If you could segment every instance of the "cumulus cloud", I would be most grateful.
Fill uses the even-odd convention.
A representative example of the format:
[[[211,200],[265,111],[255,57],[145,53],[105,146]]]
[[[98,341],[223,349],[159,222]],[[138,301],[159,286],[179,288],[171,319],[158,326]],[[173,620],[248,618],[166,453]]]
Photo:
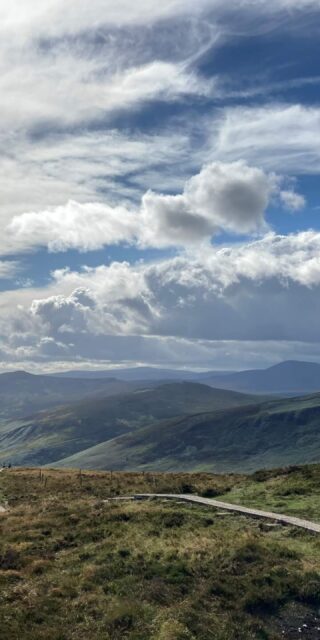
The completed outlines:
[[[86,327],[85,314],[89,311],[94,308],[95,304],[91,296],[89,291],[83,288],[79,288],[72,292],[70,296],[57,295],[44,299],[39,299],[33,301],[30,309],[32,316],[36,316],[41,319],[44,324],[54,333],[60,332],[69,333],[73,333],[85,331]]]
[[[134,215],[124,207],[111,207],[97,203],[82,204],[70,201],[67,205],[44,211],[27,213],[14,218],[9,227],[10,236],[25,249],[42,246],[47,246],[50,251],[63,251],[69,249],[78,249],[85,251],[101,248],[106,244],[117,244],[121,242],[131,240],[137,226]]]
[[[204,167],[200,173],[187,181],[183,194],[176,196],[164,196],[149,192],[144,196],[142,204],[142,213],[145,223],[143,227],[143,236],[146,244],[153,244],[156,240],[160,245],[180,245],[196,242],[222,230],[243,234],[251,232],[263,227],[265,211],[268,205],[273,188],[272,179],[259,169],[254,167],[250,167],[245,163],[240,161],[228,164],[217,162]]]
[[[45,363],[48,359],[69,361],[124,362],[182,363],[184,357],[195,366],[215,366],[215,361],[209,362],[211,356],[218,355],[241,367],[241,355],[247,364],[258,362],[263,353],[266,362],[283,357],[315,357],[316,346],[320,341],[319,318],[320,310],[320,233],[310,231],[286,236],[279,236],[271,233],[259,240],[241,245],[217,248],[211,247],[151,264],[116,263],[80,271],[62,270],[55,272],[52,284],[44,290],[31,289],[1,293],[0,348],[6,352],[6,358],[16,362],[28,359]],[[250,354],[245,355],[245,346],[250,344]]]
[[[305,207],[306,203],[305,197],[292,191],[283,190],[280,195],[280,198],[284,206],[289,210],[294,212],[302,209]]]
[[[186,338],[219,340],[230,339],[275,339],[280,334],[282,339],[303,340],[320,338],[315,293],[320,285],[320,234],[312,231],[289,236],[269,235],[260,240],[243,245],[216,249],[208,247],[197,255],[181,256],[154,264],[132,266],[121,263],[77,274],[73,272],[58,272],[56,276],[58,288],[67,286],[74,290],[81,286],[90,289],[102,314],[97,314],[98,322],[95,330],[93,317],[90,331],[103,332],[103,308],[116,318],[115,326],[117,333],[141,332],[141,308],[136,302],[144,302],[144,308],[149,310],[144,317],[144,331],[152,335],[172,335]],[[127,286],[124,290],[122,285],[125,280]],[[291,320],[288,324],[288,313]]]
[[[249,166],[242,161],[232,163],[215,162],[204,167],[201,172],[186,182],[183,193],[176,195],[164,195],[149,191],[142,198],[141,208],[129,211],[125,206],[112,207],[105,204],[95,203],[82,204],[71,201],[67,205],[39,212],[31,212],[14,217],[8,228],[9,245],[21,246],[25,249],[40,246],[47,246],[50,251],[61,251],[69,249],[77,249],[87,251],[125,242],[151,247],[188,246],[210,238],[216,233],[223,231],[241,234],[245,234],[262,229],[265,225],[264,215],[272,196],[278,196],[284,205],[292,209],[301,208],[305,200],[293,191],[281,190],[281,180],[272,174],[268,175],[258,168]]]

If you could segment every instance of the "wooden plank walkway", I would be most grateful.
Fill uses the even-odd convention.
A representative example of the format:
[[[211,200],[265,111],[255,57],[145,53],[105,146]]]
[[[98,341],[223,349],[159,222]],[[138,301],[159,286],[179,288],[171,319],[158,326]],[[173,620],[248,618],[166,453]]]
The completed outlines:
[[[112,500],[136,500],[159,499],[176,500],[194,504],[198,504],[242,514],[256,518],[268,519],[281,524],[295,526],[309,531],[315,533],[320,533],[320,524],[312,522],[308,520],[282,514],[245,507],[238,505],[219,501],[214,499],[188,494],[158,494],[135,494],[131,496],[112,498]]]

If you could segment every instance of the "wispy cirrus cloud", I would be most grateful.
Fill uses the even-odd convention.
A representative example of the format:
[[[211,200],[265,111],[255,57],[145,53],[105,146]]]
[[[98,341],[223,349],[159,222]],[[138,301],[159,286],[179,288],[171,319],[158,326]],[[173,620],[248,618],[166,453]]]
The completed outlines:
[[[225,160],[244,158],[248,161],[275,171],[285,167],[287,173],[299,174],[310,173],[320,173],[320,156],[319,152],[320,136],[320,108],[316,106],[305,106],[298,104],[270,104],[264,106],[251,106],[227,108],[221,113],[221,118],[214,121],[212,125],[212,135],[208,152],[209,157],[213,156]]]
[[[188,137],[184,131],[170,132],[166,130],[155,134],[130,133],[112,129],[88,130],[58,134],[54,132],[43,137],[32,139],[25,135],[2,134],[2,143],[4,148],[1,160],[2,171],[0,175],[0,212],[2,229],[17,214],[32,210],[40,211],[50,206],[61,205],[72,198],[80,202],[104,202],[107,196],[114,204],[120,200],[136,200],[143,189],[144,174],[149,174],[145,182],[150,186],[171,187],[178,188],[183,180],[183,172],[173,171],[179,161],[184,165],[189,164],[190,146]],[[138,175],[142,184],[137,186]]]
[[[7,279],[11,279],[18,274],[18,273],[21,268],[21,266],[17,261],[13,260],[4,260],[0,261],[0,279],[7,280]]]
[[[214,88],[214,79],[205,82],[188,61],[215,39],[214,26],[201,19],[195,19],[191,24],[183,17],[174,30],[174,38],[171,24],[158,20],[184,11],[179,2],[166,2],[162,9],[153,2],[123,3],[93,1],[88,7],[72,2],[67,7],[58,0],[44,6],[35,1],[29,3],[27,12],[19,4],[19,12],[15,3],[0,8],[0,90],[2,97],[0,112],[2,127],[0,135],[1,170],[0,189],[0,216],[4,225],[16,213],[60,204],[70,198],[100,201],[102,192],[118,189],[117,179],[158,165],[159,174],[174,176],[169,167],[171,158],[181,162],[185,150],[187,134],[160,129],[149,133],[125,127],[121,129],[113,125],[112,118],[122,113],[139,111],[141,106],[156,100],[166,104],[209,95]],[[131,189],[122,184],[122,198],[128,194],[135,197],[139,189],[131,183]]]
[[[158,7],[156,3],[140,1],[134,4],[94,0],[88,7],[72,2],[67,6],[58,0],[42,5],[35,0],[17,12],[15,1],[2,8],[1,33],[0,86],[1,95],[0,116],[3,127],[0,137],[1,165],[0,190],[0,213],[4,226],[13,215],[60,205],[69,200],[101,202],[105,193],[115,202],[127,197],[137,201],[148,188],[177,192],[186,178],[212,160],[234,161],[243,158],[254,165],[282,173],[318,170],[320,165],[318,140],[319,116],[317,108],[308,109],[300,105],[271,105],[261,108],[232,108],[220,106],[226,91],[218,73],[209,78],[200,74],[194,61],[207,49],[217,47],[232,34],[233,17],[240,12],[246,25],[254,29],[255,19],[263,14],[279,21],[279,12],[289,10],[296,17],[298,9],[317,3],[261,2],[245,2],[231,10],[220,1],[195,3],[165,2]],[[216,94],[220,107],[209,116],[210,108],[194,117],[179,115],[165,123],[156,124],[147,134],[136,127],[113,125],[113,118],[124,112],[132,112],[155,100],[164,104],[212,99]],[[203,134],[212,130],[211,137]]]

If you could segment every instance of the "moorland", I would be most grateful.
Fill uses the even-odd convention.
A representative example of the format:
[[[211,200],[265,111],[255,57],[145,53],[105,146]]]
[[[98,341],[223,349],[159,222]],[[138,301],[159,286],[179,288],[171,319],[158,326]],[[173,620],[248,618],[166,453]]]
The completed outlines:
[[[319,639],[320,567],[320,541],[318,536],[291,526],[284,526],[202,506],[162,501],[133,502],[109,500],[115,496],[146,492],[192,493],[265,508],[320,521],[320,464],[266,471],[259,471],[251,475],[235,474],[227,475],[172,473],[79,472],[66,470],[6,469],[0,474],[0,502],[8,509],[0,517],[0,630],[6,640],[163,640],[278,640],[282,638],[315,640]]]

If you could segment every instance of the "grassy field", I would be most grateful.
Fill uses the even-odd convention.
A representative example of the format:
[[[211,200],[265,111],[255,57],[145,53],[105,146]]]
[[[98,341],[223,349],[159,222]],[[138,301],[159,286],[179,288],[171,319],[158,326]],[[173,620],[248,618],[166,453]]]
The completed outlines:
[[[182,503],[150,502],[102,502],[108,497],[136,492],[180,492],[222,497],[230,501],[267,507],[320,520],[319,480],[320,465],[302,468],[257,473],[250,477],[240,475],[104,473],[39,470],[6,470],[0,474],[0,502],[7,500],[9,509],[0,519],[0,636],[5,640],[195,640],[235,640],[295,638],[319,639],[320,623],[320,537],[291,527],[273,526],[266,522]]]
[[[320,523],[320,465],[307,465],[299,467],[289,467],[289,470],[259,471],[235,484],[232,489],[223,496],[229,502],[262,509],[266,507],[273,511],[306,518]]]

